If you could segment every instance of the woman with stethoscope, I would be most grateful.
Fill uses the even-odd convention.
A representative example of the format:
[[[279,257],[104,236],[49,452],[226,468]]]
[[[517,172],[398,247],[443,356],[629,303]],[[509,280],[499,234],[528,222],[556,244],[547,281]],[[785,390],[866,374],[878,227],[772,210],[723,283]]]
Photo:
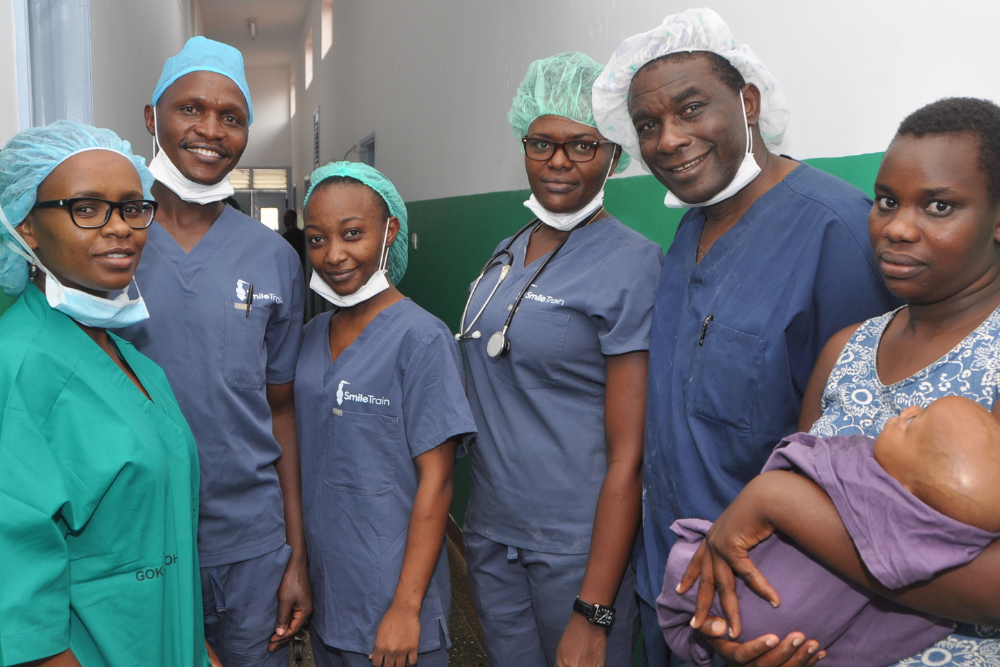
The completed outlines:
[[[472,491],[463,536],[474,600],[484,631],[490,664],[526,666],[630,664],[638,622],[630,557],[639,522],[648,343],[654,294],[663,261],[660,247],[623,225],[603,209],[603,186],[612,172],[626,167],[630,158],[597,131],[591,109],[591,86],[603,67],[582,53],[565,53],[532,63],[507,116],[524,147],[526,172],[533,196],[524,204],[538,217],[501,245],[473,284],[458,336],[466,359],[468,395],[480,435],[471,452]]]

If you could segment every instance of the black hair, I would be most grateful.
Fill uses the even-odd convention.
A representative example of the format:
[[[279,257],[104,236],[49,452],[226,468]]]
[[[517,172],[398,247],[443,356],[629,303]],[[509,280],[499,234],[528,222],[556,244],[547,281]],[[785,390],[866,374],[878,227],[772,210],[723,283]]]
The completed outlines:
[[[972,133],[978,139],[979,147],[978,165],[987,177],[987,187],[993,205],[1000,203],[1000,107],[986,99],[952,97],[939,100],[916,110],[904,119],[897,130],[896,136],[911,136],[919,138],[929,135]]]
[[[716,53],[708,51],[678,51],[655,59],[645,64],[638,70],[637,74],[654,63],[669,62],[685,62],[701,56],[708,60],[713,74],[728,88],[735,94],[739,94],[746,83],[744,78],[737,68],[730,63],[726,58]]]
[[[381,219],[384,221],[392,216],[387,203],[379,193],[361,181],[353,177],[336,175],[328,177],[324,179],[313,188],[313,195],[318,189],[338,185],[361,185],[371,192],[379,209]]]

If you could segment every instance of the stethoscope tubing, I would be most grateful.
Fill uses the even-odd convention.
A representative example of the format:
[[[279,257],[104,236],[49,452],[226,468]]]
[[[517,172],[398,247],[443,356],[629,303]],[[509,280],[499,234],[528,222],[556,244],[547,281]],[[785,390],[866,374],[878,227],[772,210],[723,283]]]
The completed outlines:
[[[497,259],[506,254],[510,262],[508,266],[512,265],[515,259],[510,249],[519,236],[541,221],[536,218],[520,229],[508,242],[503,249],[495,253],[488,261],[474,283],[466,303],[460,324],[460,331],[455,338],[460,341],[478,337],[471,331],[507,274],[502,273],[499,279],[475,317],[466,328],[464,324],[468,308],[474,296],[480,281],[492,267]],[[545,268],[554,258],[571,236],[572,231],[588,225],[604,210],[601,206],[594,214],[570,231],[545,258],[531,277],[520,290],[507,316],[502,329],[493,336],[499,335],[503,342],[503,356],[509,349],[509,344],[506,340],[505,335],[511,324],[514,316],[528,291]]]
[[[465,325],[468,309],[475,294],[480,282],[491,269],[499,258],[506,255],[509,261],[508,266],[513,266],[514,257],[510,250],[514,242],[526,231],[532,228],[540,220],[536,218],[520,229],[507,243],[502,249],[494,253],[485,264],[474,283],[467,299],[460,322],[459,332],[455,339],[461,340],[472,339],[472,330],[507,274],[502,274],[479,310],[469,325]]]

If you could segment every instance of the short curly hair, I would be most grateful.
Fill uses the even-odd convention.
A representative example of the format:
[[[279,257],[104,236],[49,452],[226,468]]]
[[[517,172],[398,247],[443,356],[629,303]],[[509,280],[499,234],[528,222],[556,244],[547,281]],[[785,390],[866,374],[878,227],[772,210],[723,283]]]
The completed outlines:
[[[678,51],[657,58],[640,67],[636,74],[656,63],[673,62],[683,62],[703,57],[708,60],[713,74],[728,88],[735,94],[739,94],[746,83],[744,78],[737,68],[730,63],[726,58],[716,53],[708,51]]]
[[[991,101],[983,99],[962,97],[953,97],[939,100],[916,110],[904,119],[897,130],[896,137],[905,136],[921,137],[938,134],[959,134],[970,133],[977,137],[979,145],[978,165],[987,177],[987,186],[993,205],[1000,203],[1000,107]]]

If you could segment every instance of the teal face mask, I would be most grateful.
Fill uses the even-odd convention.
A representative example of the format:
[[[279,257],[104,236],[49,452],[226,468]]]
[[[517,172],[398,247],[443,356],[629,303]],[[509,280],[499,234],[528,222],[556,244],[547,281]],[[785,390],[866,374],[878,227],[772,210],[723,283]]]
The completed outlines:
[[[61,284],[48,269],[43,266],[33,251],[14,228],[0,207],[0,221],[11,235],[13,241],[21,247],[13,246],[9,248],[23,257],[26,261],[39,267],[45,272],[46,287],[45,292],[48,304],[54,309],[65,314],[85,326],[97,328],[123,328],[150,318],[137,284],[136,285],[137,299],[129,299],[127,289],[115,299],[102,298]]]

